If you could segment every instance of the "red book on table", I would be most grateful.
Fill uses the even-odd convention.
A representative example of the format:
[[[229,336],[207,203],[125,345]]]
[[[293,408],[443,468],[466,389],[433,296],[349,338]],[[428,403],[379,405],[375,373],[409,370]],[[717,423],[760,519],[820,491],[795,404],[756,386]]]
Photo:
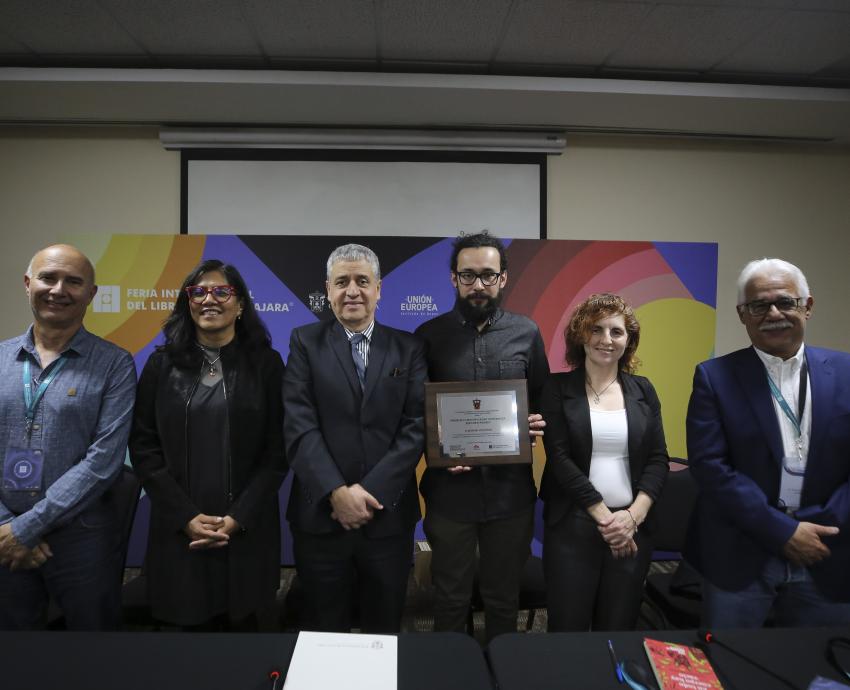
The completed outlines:
[[[644,647],[656,678],[661,690],[722,690],[722,686],[709,661],[703,651],[698,648],[646,638],[644,638]]]

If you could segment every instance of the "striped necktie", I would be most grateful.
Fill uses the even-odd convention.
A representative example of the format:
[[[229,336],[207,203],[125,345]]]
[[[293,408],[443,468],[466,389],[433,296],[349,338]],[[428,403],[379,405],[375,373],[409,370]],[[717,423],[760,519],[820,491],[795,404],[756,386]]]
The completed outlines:
[[[354,333],[350,339],[352,357],[358,376],[361,388],[362,391],[365,386],[366,364],[358,348],[361,342],[365,340],[365,336],[361,333]]]

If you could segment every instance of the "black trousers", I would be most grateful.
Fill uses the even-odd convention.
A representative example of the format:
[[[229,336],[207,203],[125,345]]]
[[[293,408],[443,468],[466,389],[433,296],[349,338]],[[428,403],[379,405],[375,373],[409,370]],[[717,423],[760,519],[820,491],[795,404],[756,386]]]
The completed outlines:
[[[435,630],[465,632],[476,567],[476,546],[478,554],[479,585],[485,612],[485,632],[487,641],[502,633],[517,632],[517,619],[520,575],[529,554],[533,527],[533,506],[519,514],[502,519],[479,522],[456,522],[428,510],[423,525],[432,550],[431,572],[434,589]]]
[[[359,604],[360,628],[365,633],[392,633],[400,631],[401,623],[413,553],[413,528],[400,535],[371,539],[360,529],[324,535],[311,534],[292,528],[297,573],[304,592],[303,629],[327,632],[349,632],[353,626],[352,613],[353,604]]]
[[[544,531],[543,560],[547,594],[548,630],[554,632],[598,630],[629,630],[634,628],[639,614],[644,582],[652,555],[652,542],[642,530],[634,536],[639,550],[634,558],[616,559],[600,535],[595,521],[582,509],[574,509],[555,525],[546,525]]]

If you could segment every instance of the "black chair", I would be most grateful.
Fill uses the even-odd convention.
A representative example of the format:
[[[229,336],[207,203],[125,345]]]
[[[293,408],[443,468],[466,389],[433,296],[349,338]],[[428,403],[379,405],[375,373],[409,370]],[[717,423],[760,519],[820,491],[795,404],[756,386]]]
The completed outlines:
[[[115,575],[119,589],[122,585],[130,535],[138,504],[141,491],[141,483],[130,466],[124,465],[115,481],[103,496],[102,500],[111,510],[117,522],[117,526],[121,539],[115,554]],[[65,629],[64,615],[56,603],[51,600],[48,611],[48,629]]]
[[[132,468],[128,465],[124,465],[118,477],[105,495],[106,502],[111,505],[114,513],[120,521],[119,526],[122,537],[119,580],[123,581],[123,572],[129,543],[129,539],[139,502],[142,485]]]
[[[532,555],[525,563],[520,579],[519,610],[528,610],[528,616],[526,622],[526,631],[531,632],[537,610],[545,610],[547,605],[545,580],[542,559]]]
[[[148,587],[146,569],[144,562],[138,575],[123,585],[121,596],[122,619],[125,625],[132,629],[137,628],[161,630],[161,623],[153,618],[148,597]]]
[[[698,489],[685,460],[671,457],[671,463],[682,466],[681,470],[672,468],[662,492],[653,509],[656,523],[654,538],[656,552],[674,552],[665,557],[680,560],[673,572],[650,573],[645,582],[644,603],[659,621],[654,627],[665,628],[695,628],[699,626],[701,598],[701,579],[698,573],[682,559],[680,553],[685,543],[688,525],[696,500]]]

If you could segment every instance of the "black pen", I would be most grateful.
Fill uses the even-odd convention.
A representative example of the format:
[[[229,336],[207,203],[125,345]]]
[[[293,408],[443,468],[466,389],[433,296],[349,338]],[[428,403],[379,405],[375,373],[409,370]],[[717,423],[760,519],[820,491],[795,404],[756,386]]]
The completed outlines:
[[[607,641],[609,654],[618,682],[622,684],[624,680],[621,667],[618,660],[616,653],[614,649],[612,641],[609,638],[608,643]]]

